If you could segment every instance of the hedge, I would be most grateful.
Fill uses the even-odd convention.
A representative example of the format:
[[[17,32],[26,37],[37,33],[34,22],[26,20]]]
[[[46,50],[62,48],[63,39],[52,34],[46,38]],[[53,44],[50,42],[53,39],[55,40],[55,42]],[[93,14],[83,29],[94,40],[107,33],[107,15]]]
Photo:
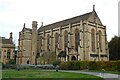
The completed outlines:
[[[67,70],[81,70],[89,68],[87,69],[91,70],[102,70],[103,69],[107,71],[120,71],[120,61],[72,61],[68,62],[62,62],[60,65],[60,69]]]
[[[87,68],[85,67],[89,64],[88,63],[87,61],[71,61],[69,62],[62,62],[60,65],[60,69],[67,70],[82,70]]]
[[[117,69],[120,73],[120,60],[118,61],[117,62]]]
[[[103,69],[109,71],[117,71],[117,61],[100,61],[94,62],[96,61],[90,61],[89,64],[89,70],[102,70]]]
[[[120,61],[71,61],[67,62],[61,62],[60,66],[59,64],[61,70],[82,70],[86,69],[93,70],[98,70],[99,71],[103,69],[107,71],[120,71]],[[4,69],[34,69],[32,68],[37,69],[54,69],[54,65],[53,67],[51,66],[36,66],[38,65],[34,66],[29,66],[15,65],[16,64],[12,65],[8,64],[3,64],[2,67]]]

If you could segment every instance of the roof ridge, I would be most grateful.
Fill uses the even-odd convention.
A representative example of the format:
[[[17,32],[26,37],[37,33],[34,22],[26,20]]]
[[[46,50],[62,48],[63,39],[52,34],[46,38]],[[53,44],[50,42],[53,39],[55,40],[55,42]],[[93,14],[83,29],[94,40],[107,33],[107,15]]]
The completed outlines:
[[[31,28],[24,28],[26,29],[30,29],[33,30]]]
[[[38,31],[42,31],[48,29],[57,28],[55,27],[66,25],[70,23],[74,23],[82,20],[86,20],[90,17],[88,16],[94,11],[90,12],[77,16],[63,20],[49,24],[39,28]]]
[[[87,15],[93,12],[90,12],[80,15],[73,17],[62,20],[56,22],[43,26],[43,27],[47,26],[58,23],[65,21],[78,17]]]

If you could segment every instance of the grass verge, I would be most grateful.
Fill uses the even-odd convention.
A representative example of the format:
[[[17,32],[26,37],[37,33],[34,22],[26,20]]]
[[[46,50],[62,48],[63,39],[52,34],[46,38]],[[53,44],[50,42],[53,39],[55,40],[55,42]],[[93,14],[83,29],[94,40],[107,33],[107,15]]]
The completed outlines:
[[[62,80],[66,79],[65,80],[67,79],[72,80],[70,79],[76,80],[74,79],[78,79],[82,80],[80,79],[87,80],[85,79],[91,80],[89,79],[94,80],[102,80],[102,78],[95,76],[86,74],[76,73],[61,72],[52,71],[40,70],[19,70],[21,71],[13,70],[4,70],[2,73],[2,78],[4,79],[8,79],[13,78],[11,79],[15,78],[13,79],[18,78],[15,80],[18,80],[20,78],[30,78],[28,79],[32,78],[30,79],[35,78],[35,80],[39,78],[39,79],[42,78],[40,79],[44,79],[48,80],[46,78],[54,79],[58,79],[57,80],[61,78],[65,78]]]

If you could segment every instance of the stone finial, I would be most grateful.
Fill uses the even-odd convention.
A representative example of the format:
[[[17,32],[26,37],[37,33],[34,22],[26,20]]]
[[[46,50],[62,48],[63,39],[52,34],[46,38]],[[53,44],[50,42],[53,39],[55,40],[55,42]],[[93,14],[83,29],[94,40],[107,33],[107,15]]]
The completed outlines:
[[[43,22],[41,22],[41,27],[43,27]]]
[[[23,26],[25,29],[25,22]]]
[[[24,23],[22,31],[24,31],[25,27],[25,23]]]
[[[95,11],[95,5],[93,5],[93,11]]]

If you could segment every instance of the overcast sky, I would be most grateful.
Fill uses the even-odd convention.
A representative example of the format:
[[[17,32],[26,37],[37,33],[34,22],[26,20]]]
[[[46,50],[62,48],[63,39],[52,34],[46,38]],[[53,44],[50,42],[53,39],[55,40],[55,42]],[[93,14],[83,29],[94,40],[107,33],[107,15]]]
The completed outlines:
[[[93,4],[95,4],[95,9],[98,15],[101,20],[101,21],[107,28],[107,32],[108,40],[109,42],[114,35],[118,35],[118,1],[120,0],[0,0],[0,36],[4,37],[9,38],[9,33],[12,32],[13,32],[13,35],[15,43],[19,42],[18,41],[19,30],[20,31],[21,31],[23,27],[23,24],[26,23],[26,27],[31,28],[32,28],[32,21],[38,21],[38,29],[40,26],[42,21],[44,26],[45,25],[59,21],[73,17],[86,13],[91,12],[93,9]]]

